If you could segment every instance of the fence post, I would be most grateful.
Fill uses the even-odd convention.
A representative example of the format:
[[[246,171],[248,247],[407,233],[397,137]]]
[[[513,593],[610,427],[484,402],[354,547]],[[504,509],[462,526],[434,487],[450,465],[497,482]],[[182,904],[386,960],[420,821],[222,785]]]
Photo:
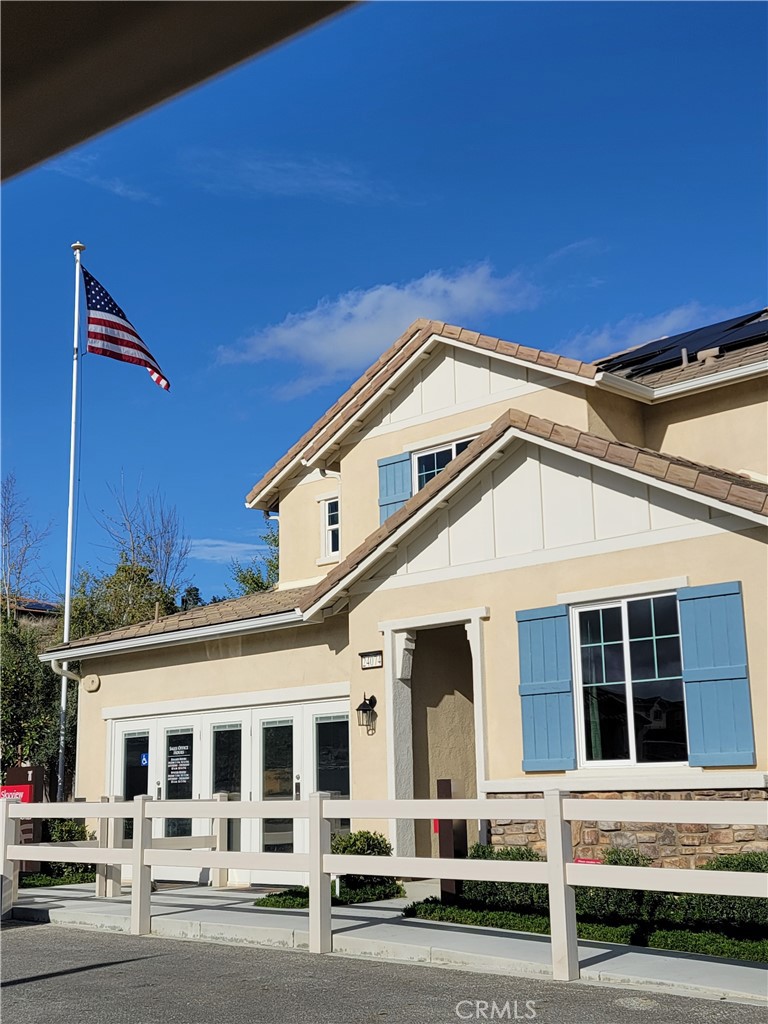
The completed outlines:
[[[7,799],[0,799],[0,829],[3,847],[2,860],[1,898],[2,904],[1,915],[3,920],[11,916],[13,906],[17,898],[19,862],[15,860],[9,860],[7,853],[8,846],[18,844],[19,820],[10,816],[11,801]]]
[[[113,863],[108,865],[106,871],[106,898],[119,898],[122,894],[122,864]],[[123,847],[123,819],[112,817],[108,820],[108,846],[112,849],[119,849]],[[122,797],[112,796],[110,802],[122,802]]]
[[[324,857],[330,853],[331,843],[330,823],[323,813],[323,802],[330,799],[330,794],[326,792],[316,792],[309,795],[309,948],[311,952],[320,953],[330,952],[332,948],[331,897],[331,881],[330,874],[324,871]]]
[[[146,816],[146,804],[152,799],[147,794],[134,796],[133,833],[133,840],[131,908],[131,934],[140,935],[149,934],[151,922],[151,867],[147,865],[145,856],[147,849],[151,847],[152,820]]]
[[[97,899],[106,897],[108,865],[104,864],[97,864],[95,871],[95,895]],[[99,849],[103,849],[109,847],[109,819],[103,818],[99,818],[97,824],[97,844]],[[101,795],[100,802],[105,803],[109,802],[109,797]]]
[[[575,893],[573,887],[566,883],[566,864],[572,861],[572,843],[571,824],[563,818],[562,803],[567,794],[556,791],[545,791],[543,795],[545,816],[552,964],[554,979],[566,981],[579,979],[578,947],[576,925]]]
[[[228,850],[228,819],[224,817],[216,817],[213,822],[213,830],[216,840],[216,852],[224,852]],[[211,874],[211,885],[218,888],[223,888],[227,886],[228,882],[228,869],[224,867],[217,867],[212,869]],[[228,801],[228,794],[224,792],[214,794],[214,800],[224,802]]]

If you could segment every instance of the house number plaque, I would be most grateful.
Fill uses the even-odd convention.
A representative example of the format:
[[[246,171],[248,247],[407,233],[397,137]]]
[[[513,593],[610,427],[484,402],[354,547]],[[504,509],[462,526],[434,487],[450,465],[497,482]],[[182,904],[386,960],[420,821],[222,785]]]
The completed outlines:
[[[380,668],[383,667],[383,651],[360,652],[361,663],[361,667],[363,670]]]

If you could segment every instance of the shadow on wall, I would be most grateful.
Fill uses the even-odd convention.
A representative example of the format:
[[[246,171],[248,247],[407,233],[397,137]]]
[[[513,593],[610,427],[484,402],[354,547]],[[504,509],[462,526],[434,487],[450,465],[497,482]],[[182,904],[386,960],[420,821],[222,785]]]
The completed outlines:
[[[454,780],[463,786],[465,798],[477,797],[472,662],[470,648],[463,625],[417,631],[411,676],[414,796],[418,799],[434,799],[437,795],[436,780],[445,778]],[[437,836],[433,834],[431,821],[416,822],[416,856],[437,856]],[[477,840],[477,827],[468,822],[468,839],[471,844]]]

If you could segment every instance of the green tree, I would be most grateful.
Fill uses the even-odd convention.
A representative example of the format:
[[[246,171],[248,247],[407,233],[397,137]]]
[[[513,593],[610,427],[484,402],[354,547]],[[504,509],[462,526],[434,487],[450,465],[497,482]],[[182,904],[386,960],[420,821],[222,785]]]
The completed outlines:
[[[231,597],[240,597],[269,590],[277,585],[279,578],[279,533],[274,521],[264,512],[265,528],[260,538],[264,546],[264,552],[243,563],[233,558],[229,566],[233,584],[227,584],[227,591]]]
[[[57,772],[60,683],[47,664],[40,663],[38,656],[42,649],[55,641],[55,632],[42,630],[39,624],[31,624],[3,616],[0,620],[0,670],[2,674],[2,691],[0,695],[0,726],[2,730],[2,751],[0,762],[3,778],[9,767],[26,763],[46,768],[50,779],[54,778]],[[67,769],[72,770],[77,712],[77,689],[70,686],[66,729]]]
[[[173,589],[165,587],[156,581],[149,566],[129,561],[127,553],[122,552],[113,573],[96,574],[87,569],[80,571],[72,600],[71,635],[74,639],[152,619],[156,614],[167,615],[177,611]]]

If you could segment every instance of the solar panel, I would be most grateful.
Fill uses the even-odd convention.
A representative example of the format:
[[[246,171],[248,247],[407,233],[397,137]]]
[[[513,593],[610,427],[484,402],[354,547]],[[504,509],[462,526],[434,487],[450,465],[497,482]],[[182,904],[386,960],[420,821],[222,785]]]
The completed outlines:
[[[768,339],[768,310],[764,309],[755,312],[661,339],[657,339],[631,351],[610,357],[597,363],[599,370],[609,372],[622,372],[628,379],[682,364],[682,350],[686,348],[691,359],[695,359],[696,353],[709,348],[718,348],[723,352],[753,344]]]

